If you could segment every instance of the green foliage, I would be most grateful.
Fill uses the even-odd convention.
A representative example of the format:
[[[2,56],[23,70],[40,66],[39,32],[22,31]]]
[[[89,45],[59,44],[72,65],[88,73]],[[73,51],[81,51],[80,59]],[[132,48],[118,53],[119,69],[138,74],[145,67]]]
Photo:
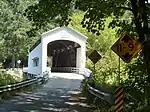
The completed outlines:
[[[0,54],[1,54],[0,58],[0,62],[5,63],[10,63],[11,60],[12,61],[14,66],[16,60],[21,59],[22,61],[27,60],[27,56],[29,48],[34,44],[36,40],[38,40],[40,36],[43,31],[47,30],[47,28],[51,28],[55,26],[50,24],[49,24],[42,29],[40,30],[36,30],[34,26],[32,21],[29,21],[27,17],[23,15],[27,7],[34,4],[38,1],[36,0],[29,0],[25,1],[19,0],[1,0],[0,3],[0,17],[1,15],[0,22],[1,26],[0,27]],[[7,62],[8,60],[9,62]]]
[[[136,88],[136,89],[142,91],[140,92],[144,92],[144,88],[146,87],[147,83],[147,75],[145,70],[146,68],[143,57],[138,57],[134,59],[133,59],[131,63],[127,64],[124,70],[123,74],[128,74],[128,78],[129,79],[125,80],[125,84],[126,86],[130,86]]]
[[[39,0],[37,3],[32,6],[28,7],[29,8],[25,11],[27,12],[26,15],[29,19],[34,21],[34,26],[35,24],[37,28],[40,28],[48,23],[52,22],[56,22],[60,24],[61,25],[68,25],[69,20],[70,22],[70,17],[69,19],[68,15],[71,15],[73,11],[72,8],[73,6],[74,8],[74,1],[70,0],[46,0],[42,1],[44,0]]]
[[[73,1],[75,0],[43,0],[39,0],[39,2],[34,5],[29,7],[27,10],[27,14],[28,18],[29,18],[34,21],[34,22],[37,26],[41,26],[50,21],[54,20],[62,25],[67,25],[71,18],[70,17],[74,11],[75,12],[81,10],[85,12],[81,22],[82,26],[82,27],[87,28],[88,31],[96,34],[99,35],[101,30],[104,30],[106,18],[111,17],[114,19],[109,23],[109,27],[115,28],[116,26],[122,28],[117,32],[120,33],[126,31],[131,32],[136,30],[138,34],[142,31],[138,30],[141,28],[142,30],[141,24],[144,19],[142,15],[145,14],[150,14],[148,11],[149,10],[148,3],[144,1],[147,1],[145,0],[141,1],[137,0],[127,0],[129,1],[123,0],[110,0],[86,0],[88,1],[79,0]],[[142,21],[138,20],[141,18]],[[147,15],[148,19],[149,21],[149,17]],[[142,16],[140,18],[139,14],[140,15]]]
[[[0,59],[2,62],[5,61],[6,58],[11,57],[19,58],[20,56],[24,57],[22,56],[26,57],[27,52],[28,48],[32,42],[31,38],[27,36],[27,34],[26,32],[30,30],[32,25],[30,21],[24,16],[22,14],[24,10],[25,7],[27,7],[26,4],[27,2],[18,1],[8,2],[3,0],[1,1],[0,2],[0,10],[1,8],[0,15],[1,15],[0,22],[1,25],[0,30],[0,47],[1,59]]]
[[[8,85],[9,83],[13,83],[19,81],[20,79],[18,81],[18,78],[15,78],[15,77],[11,75],[6,73],[7,72],[1,72],[0,70],[0,78],[1,82],[0,80],[0,86]]]
[[[93,71],[94,71],[93,66],[93,64],[89,58],[88,60],[88,56],[93,50],[97,50],[100,54],[102,57],[98,62],[96,65],[96,72],[94,76],[96,82],[103,83],[115,84],[117,83],[118,67],[118,56],[110,49],[111,47],[117,39],[118,35],[116,35],[116,31],[117,32],[119,28],[115,27],[117,28],[111,29],[113,28],[108,28],[108,26],[112,19],[110,18],[106,18],[105,26],[105,30],[101,31],[101,33],[99,36],[92,34],[94,33],[89,32],[81,26],[80,22],[82,21],[82,16],[83,18],[84,14],[83,12],[77,12],[79,13],[75,13],[72,17],[72,21],[70,22],[70,26],[79,31],[88,37],[87,42],[87,65],[86,63],[87,68],[89,68]],[[121,63],[121,70],[122,70],[124,65],[125,65],[122,61]]]
[[[87,44],[87,57],[91,52],[91,51],[96,49],[102,56],[102,58],[96,65],[96,73],[93,75],[92,80],[88,81],[90,82],[85,82],[85,84],[88,83],[96,88],[101,90],[101,91],[113,93],[114,89],[115,88],[111,85],[117,85],[119,72],[118,71],[118,56],[110,50],[110,48],[115,41],[117,40],[116,35],[116,33],[119,28],[113,29],[107,27],[107,26],[111,20],[112,19],[108,18],[106,20],[105,26],[106,24],[105,30],[101,31],[101,34],[98,36],[92,34],[81,27],[80,22],[82,21],[83,13],[81,12],[73,15],[72,20],[69,25],[81,32],[88,37]],[[139,111],[144,109],[147,102],[145,99],[147,99],[147,93],[145,93],[147,85],[147,75],[145,71],[145,66],[143,57],[137,57],[132,60],[129,64],[125,64],[122,60],[121,63],[121,69],[120,73],[121,83],[122,86],[126,87],[126,93],[129,94],[134,97],[137,101],[136,101],[131,98],[131,101],[127,102],[126,107],[127,105],[129,106],[125,108],[129,111],[135,110]],[[87,67],[94,71],[93,67],[93,63],[87,58]],[[89,96],[88,92],[87,94],[84,86],[84,91],[83,89],[85,95],[86,93],[88,98]],[[133,101],[133,105],[129,104]],[[143,105],[141,106],[138,105]],[[139,107],[138,109],[137,106]]]
[[[126,93],[131,95],[132,96],[134,97],[132,98],[128,98],[132,101],[126,102],[126,108],[128,111],[135,112],[147,112],[149,108],[148,103],[148,95],[150,91],[148,86],[147,83],[148,83],[147,81],[148,75],[147,75],[145,70],[146,68],[144,61],[144,58],[141,56],[140,56],[136,58],[131,61],[131,63],[127,64],[124,69],[123,74],[127,74],[128,78],[126,80],[122,81],[121,85],[125,87],[126,89]]]

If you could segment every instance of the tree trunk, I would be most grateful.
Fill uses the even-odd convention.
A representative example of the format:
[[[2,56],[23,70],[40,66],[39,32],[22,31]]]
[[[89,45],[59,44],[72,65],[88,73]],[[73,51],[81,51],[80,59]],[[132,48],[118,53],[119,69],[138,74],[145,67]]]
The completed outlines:
[[[147,72],[147,84],[146,91],[145,91],[148,97],[148,105],[150,105],[150,39],[148,42],[147,40],[144,44],[144,49],[143,47],[144,52],[143,50],[144,54],[145,61]]]
[[[135,20],[136,29],[139,36],[139,40],[143,45],[143,50],[145,62],[147,75],[147,85],[146,89],[148,90],[145,91],[148,97],[148,105],[150,105],[150,36],[147,35],[149,35],[148,32],[149,34],[148,29],[148,18],[146,13],[146,9],[145,0],[131,0],[132,8],[132,10]],[[143,11],[139,12],[139,10],[140,9]]]
[[[16,63],[15,62],[15,55],[13,55],[12,58],[12,68],[15,68]]]
[[[143,51],[144,49],[143,53],[144,51],[144,56],[146,64],[147,71],[148,77],[148,82],[150,82],[150,39],[148,42],[147,40],[144,44],[144,46]]]

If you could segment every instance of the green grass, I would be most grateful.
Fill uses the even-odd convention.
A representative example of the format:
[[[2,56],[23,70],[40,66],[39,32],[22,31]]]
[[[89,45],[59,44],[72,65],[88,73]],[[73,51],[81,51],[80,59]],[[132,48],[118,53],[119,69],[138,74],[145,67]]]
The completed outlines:
[[[4,86],[9,84],[12,83],[19,82],[25,79],[24,78],[24,77],[20,75],[20,77],[17,75],[13,73],[8,73],[4,70],[1,69],[0,72],[0,86]]]
[[[10,91],[4,92],[1,94],[0,95],[0,99],[10,99],[11,97],[16,95],[16,93],[20,93],[25,92],[31,91],[29,92],[36,90],[36,89],[41,87],[41,85],[37,84],[33,84],[31,85],[30,85],[20,88]]]
[[[4,72],[0,72],[0,86],[9,85],[7,84],[17,82],[16,78],[15,78],[11,75]]]
[[[19,82],[26,79],[27,78],[23,75],[14,74],[15,73],[12,72],[7,72],[6,74],[6,71],[1,69],[0,72],[0,86],[5,86],[11,83]],[[1,93],[0,95],[0,99],[8,99],[12,96],[13,96],[17,93],[28,91],[31,91],[39,87],[41,85],[35,84],[34,84],[20,88],[18,88],[18,89],[5,92]],[[10,73],[14,73],[12,74]]]

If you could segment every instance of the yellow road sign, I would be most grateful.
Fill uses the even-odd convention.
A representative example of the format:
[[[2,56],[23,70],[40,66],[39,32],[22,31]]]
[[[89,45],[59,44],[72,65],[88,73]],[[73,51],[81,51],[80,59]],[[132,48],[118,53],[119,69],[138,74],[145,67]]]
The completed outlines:
[[[95,64],[103,57],[95,50],[88,56],[91,61]]]
[[[116,54],[126,62],[128,62],[126,63],[130,62],[133,57],[141,50],[142,46],[142,44],[136,40],[132,38],[126,33],[124,35],[115,42],[111,48]]]

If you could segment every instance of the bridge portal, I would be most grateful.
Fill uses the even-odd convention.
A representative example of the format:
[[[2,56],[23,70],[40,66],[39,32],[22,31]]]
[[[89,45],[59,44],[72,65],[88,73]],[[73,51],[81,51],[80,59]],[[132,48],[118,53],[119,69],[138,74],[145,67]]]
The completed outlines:
[[[55,67],[70,67],[81,68],[85,68],[86,58],[86,41],[87,37],[78,32],[71,28],[67,27],[60,27],[55,29],[54,29],[43,34],[42,35],[40,39],[31,47],[30,52],[28,58],[28,73],[33,74],[41,74],[46,71],[50,68]]]

